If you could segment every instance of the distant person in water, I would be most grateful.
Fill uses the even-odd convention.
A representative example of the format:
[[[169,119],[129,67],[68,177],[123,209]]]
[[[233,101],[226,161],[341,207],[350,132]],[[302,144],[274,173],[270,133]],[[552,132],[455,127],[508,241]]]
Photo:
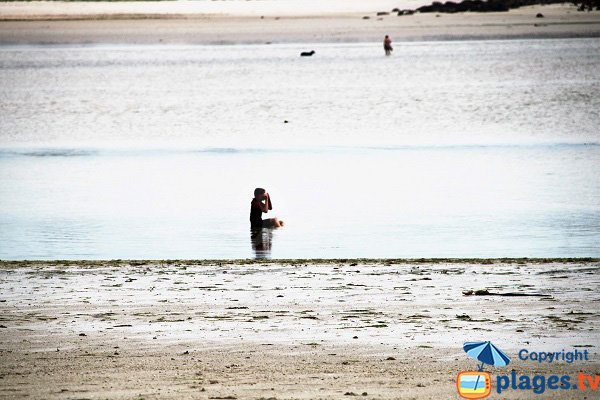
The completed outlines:
[[[256,188],[254,191],[254,197],[251,202],[250,219],[252,229],[267,228],[276,228],[284,226],[284,223],[276,218],[262,219],[262,213],[266,213],[272,209],[272,203],[269,195],[264,188]]]
[[[393,51],[391,38],[387,35],[386,35],[384,39],[383,43],[385,54],[386,56],[390,56],[392,51]]]

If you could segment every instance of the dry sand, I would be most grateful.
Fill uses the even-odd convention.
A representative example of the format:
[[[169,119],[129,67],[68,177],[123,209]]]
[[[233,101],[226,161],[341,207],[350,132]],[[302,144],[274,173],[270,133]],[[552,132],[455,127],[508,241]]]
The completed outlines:
[[[347,42],[379,42],[386,33],[396,41],[530,38],[600,37],[600,11],[579,12],[570,4],[527,7],[504,13],[417,14],[410,16],[398,16],[394,14],[376,17],[377,10],[390,11],[393,7],[415,8],[430,1],[414,0],[365,2],[330,0],[318,7],[319,2],[282,1],[224,1],[125,3],[86,3],[32,2],[0,3],[0,44],[151,44],[166,43],[199,44]],[[542,13],[546,18],[536,18],[536,13]]]
[[[183,262],[21,262],[0,264],[0,398],[113,399],[268,399],[346,399],[355,394],[362,398],[393,399],[456,399],[455,378],[458,371],[475,369],[476,365],[460,348],[465,341],[491,340],[513,358],[510,366],[520,374],[599,374],[600,261],[568,261],[438,262],[364,261]],[[518,360],[516,353],[523,348],[536,351],[589,350],[592,359],[588,362],[543,364]],[[493,398],[517,399],[592,399],[596,393],[558,390],[539,396],[527,391],[509,391]],[[497,294],[513,293],[517,296],[465,295],[467,291],[484,289]],[[511,368],[487,368],[493,374],[509,374]]]

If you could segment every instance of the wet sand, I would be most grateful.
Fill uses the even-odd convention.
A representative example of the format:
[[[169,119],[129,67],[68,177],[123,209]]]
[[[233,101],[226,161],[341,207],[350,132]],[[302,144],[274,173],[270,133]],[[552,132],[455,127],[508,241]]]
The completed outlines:
[[[463,342],[491,340],[513,358],[510,367],[486,368],[493,374],[509,374],[512,367],[520,374],[599,374],[600,260],[434,260],[412,261],[390,260],[289,261],[191,261],[3,262],[0,266],[0,398],[115,399],[191,398],[196,399],[269,399],[348,398],[354,394],[362,398],[397,399],[456,399],[455,378],[458,371],[476,369],[476,362],[461,351]],[[517,352],[523,348],[537,351],[588,350],[592,359],[586,362],[542,364],[517,359]],[[590,392],[557,391],[545,393],[548,399],[592,398]],[[501,398],[518,399],[540,398],[530,391],[506,391]]]
[[[303,8],[274,8],[273,2],[248,2],[188,2],[122,3],[84,2],[53,4],[55,2],[0,3],[0,45],[74,44],[242,44],[337,42],[379,42],[385,34],[391,35],[394,41],[490,39],[600,37],[600,11],[578,12],[575,6],[569,4],[525,7],[507,12],[494,13],[420,14],[401,16],[392,13],[390,5],[381,1],[363,11],[359,6],[342,13],[340,7],[318,8],[311,12]],[[417,8],[428,1],[398,1],[397,7]],[[387,5],[383,11],[391,14],[378,16],[376,10]],[[187,4],[195,4],[199,7],[209,5],[216,7],[204,10]],[[247,6],[235,11],[236,3]],[[535,18],[541,12],[545,18]],[[341,2],[328,2],[334,5]]]

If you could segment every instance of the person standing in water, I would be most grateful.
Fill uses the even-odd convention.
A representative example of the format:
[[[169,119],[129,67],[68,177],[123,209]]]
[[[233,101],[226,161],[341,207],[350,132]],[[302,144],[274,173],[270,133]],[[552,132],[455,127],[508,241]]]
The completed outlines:
[[[276,218],[262,219],[262,213],[266,213],[272,209],[272,203],[269,195],[264,188],[256,188],[254,191],[254,197],[251,202],[250,219],[251,227],[252,229],[269,228],[276,228],[284,226],[284,222]]]
[[[383,43],[383,45],[385,53],[386,56],[390,56],[392,51],[393,51],[391,38],[387,35],[386,34]]]

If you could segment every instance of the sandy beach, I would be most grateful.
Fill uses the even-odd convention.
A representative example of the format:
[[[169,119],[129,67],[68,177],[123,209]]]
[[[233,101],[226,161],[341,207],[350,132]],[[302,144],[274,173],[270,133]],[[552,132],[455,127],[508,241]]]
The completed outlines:
[[[435,260],[427,261],[379,260],[263,261],[159,261],[3,262],[0,269],[0,398],[121,399],[187,398],[192,399],[253,399],[345,398],[355,395],[365,398],[392,399],[457,399],[455,380],[458,371],[476,369],[476,362],[462,351],[464,341],[491,340],[513,358],[509,368],[488,368],[492,374],[509,374],[512,368],[519,374],[598,374],[600,261],[596,260]],[[517,352],[523,348],[533,351],[589,350],[590,361],[545,363],[518,359]],[[548,391],[544,398],[563,399],[590,398],[590,391]],[[541,397],[531,391],[509,391],[502,393],[504,399],[531,399]]]
[[[49,2],[18,2],[0,3],[0,44],[92,44],[97,43],[120,44],[157,44],[161,43],[200,44],[348,42],[379,42],[383,34],[390,34],[397,41],[530,38],[600,37],[600,11],[578,12],[575,6],[570,4],[526,7],[499,13],[418,14],[398,17],[392,8],[413,9],[430,2],[422,1],[405,1],[345,2],[332,0],[321,3],[295,1],[282,3],[273,1],[248,2],[244,1],[208,2],[123,2],[111,3],[95,2],[71,3]],[[538,13],[544,14],[544,18],[535,18]],[[390,15],[376,15],[382,11]]]

